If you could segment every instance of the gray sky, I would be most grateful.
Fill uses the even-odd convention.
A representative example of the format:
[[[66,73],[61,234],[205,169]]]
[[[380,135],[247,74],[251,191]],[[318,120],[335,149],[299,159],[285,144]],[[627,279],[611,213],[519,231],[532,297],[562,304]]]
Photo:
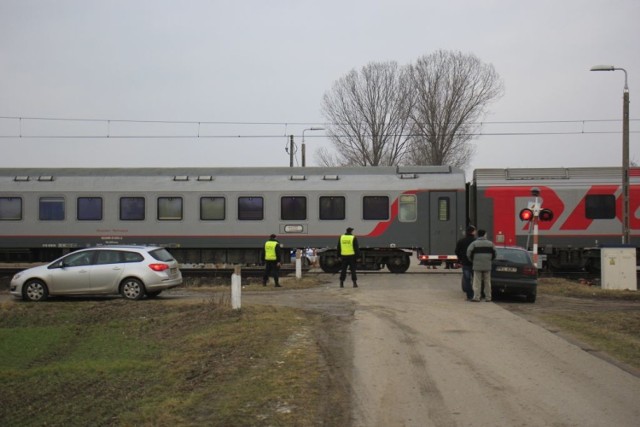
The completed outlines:
[[[339,77],[370,62],[394,60],[403,65],[439,49],[467,52],[494,66],[505,82],[505,95],[489,107],[482,135],[473,141],[476,152],[469,169],[496,167],[616,166],[621,164],[623,72],[588,72],[592,65],[608,64],[627,69],[631,103],[631,160],[640,163],[640,98],[640,0],[541,0],[534,2],[499,0],[294,0],[176,1],[0,0],[0,116],[17,118],[0,120],[0,167],[129,166],[289,166],[286,135],[293,134],[298,145],[304,129],[324,123],[320,110],[322,96]],[[322,132],[306,131],[307,165],[316,165],[315,150],[329,145]],[[94,119],[98,121],[42,121],[29,118]],[[153,123],[122,122],[118,120],[149,121]],[[164,121],[193,122],[173,125]],[[52,136],[72,136],[76,138],[48,138]]]

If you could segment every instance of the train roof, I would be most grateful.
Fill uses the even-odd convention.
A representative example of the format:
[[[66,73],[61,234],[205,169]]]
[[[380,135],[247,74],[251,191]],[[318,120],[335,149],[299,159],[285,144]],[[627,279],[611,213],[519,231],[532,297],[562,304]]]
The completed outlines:
[[[594,182],[619,182],[622,178],[622,167],[574,167],[572,168],[527,168],[487,169],[476,169],[473,174],[473,182],[477,185],[504,184],[507,183],[515,185],[520,185],[525,181],[544,181],[567,182],[583,181]],[[631,176],[640,176],[640,168],[633,168],[629,171]]]
[[[0,182],[12,182],[23,190],[35,190],[41,188],[43,183],[53,183],[47,189],[61,191],[75,189],[91,188],[95,190],[124,189],[134,190],[151,188],[172,191],[185,190],[188,183],[193,189],[200,188],[207,191],[220,190],[238,191],[279,189],[284,191],[304,189],[313,190],[340,189],[405,189],[409,187],[421,188],[464,189],[465,184],[464,173],[461,169],[445,166],[398,166],[396,167],[292,167],[208,168],[0,168]]]
[[[451,166],[381,166],[375,167],[370,166],[366,167],[234,167],[219,167],[215,168],[197,167],[173,167],[169,168],[155,167],[98,168],[0,168],[0,176],[27,176],[31,177],[48,176],[172,176],[236,176],[259,175],[264,176],[287,175],[358,175],[421,174],[463,174],[462,170]]]

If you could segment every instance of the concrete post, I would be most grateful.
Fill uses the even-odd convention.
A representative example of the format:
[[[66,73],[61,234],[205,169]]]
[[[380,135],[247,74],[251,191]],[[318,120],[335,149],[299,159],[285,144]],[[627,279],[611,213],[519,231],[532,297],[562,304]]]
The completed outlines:
[[[302,262],[301,258],[301,254],[302,250],[298,249],[296,251],[296,259],[295,263],[296,277],[297,279],[301,279],[302,274],[302,270],[301,266]]]
[[[232,309],[236,310],[241,308],[241,266],[237,265],[234,268],[234,272],[231,278],[231,301]]]

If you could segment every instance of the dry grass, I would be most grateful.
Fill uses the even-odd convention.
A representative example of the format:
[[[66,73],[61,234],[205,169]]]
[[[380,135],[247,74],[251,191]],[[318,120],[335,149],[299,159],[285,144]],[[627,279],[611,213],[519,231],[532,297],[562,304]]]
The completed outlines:
[[[620,361],[640,371],[640,292],[624,290],[604,290],[598,287],[561,279],[539,279],[538,291],[539,295],[559,296],[567,298],[562,300],[549,300],[547,307],[538,302],[540,312],[531,311],[545,322],[553,325],[574,336],[594,349],[604,352],[615,359]]]
[[[84,426],[89,425],[209,425],[213,426],[276,425],[317,425],[323,423],[327,406],[326,365],[314,334],[322,320],[320,316],[289,308],[261,306],[230,310],[227,292],[177,305],[160,299],[132,302],[119,299],[64,299],[36,304],[13,302],[0,304],[0,387],[3,401],[0,407],[0,425]]]
[[[574,281],[570,281],[565,279],[551,278],[540,278],[538,281],[538,292],[542,294],[554,295],[581,298],[608,300],[617,300],[640,301],[640,292],[627,290],[617,290],[601,289],[600,287]]]

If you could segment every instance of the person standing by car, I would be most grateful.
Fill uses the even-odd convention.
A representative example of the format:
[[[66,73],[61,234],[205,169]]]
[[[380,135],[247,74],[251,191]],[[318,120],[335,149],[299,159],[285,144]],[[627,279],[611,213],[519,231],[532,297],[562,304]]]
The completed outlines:
[[[345,234],[340,237],[337,248],[337,252],[338,256],[341,260],[340,287],[343,288],[347,273],[347,268],[349,268],[351,272],[351,276],[354,288],[358,287],[357,283],[356,266],[357,259],[359,255],[358,239],[352,234],[353,229],[352,227],[348,227]]]
[[[279,284],[279,274],[281,251],[281,245],[276,239],[276,234],[271,234],[269,238],[265,243],[264,248],[264,254],[263,259],[265,263],[265,269],[263,279],[263,286],[266,286],[270,276],[274,277],[275,287],[281,287]]]
[[[476,229],[473,225],[469,225],[466,229],[466,235],[456,243],[455,253],[462,268],[462,289],[465,293],[467,297],[467,300],[471,300],[473,297],[472,278],[473,274],[473,265],[471,261],[467,256],[467,250],[469,246],[475,239]]]
[[[492,261],[497,256],[493,242],[487,239],[485,230],[479,229],[477,232],[478,237],[469,246],[466,253],[468,258],[472,261],[473,269],[473,297],[472,301],[476,302],[480,301],[482,290],[482,285],[484,282],[484,289],[485,299],[488,303],[492,299],[491,286],[491,277]]]

